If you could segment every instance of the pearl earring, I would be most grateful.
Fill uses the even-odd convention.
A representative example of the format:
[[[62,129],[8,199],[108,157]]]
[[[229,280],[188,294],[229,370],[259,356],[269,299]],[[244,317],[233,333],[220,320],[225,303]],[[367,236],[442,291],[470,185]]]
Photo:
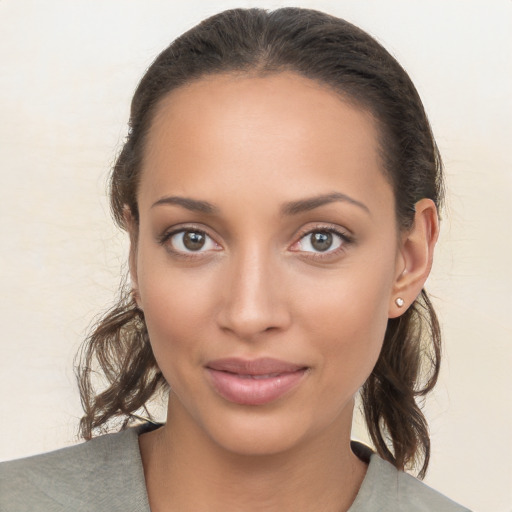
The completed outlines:
[[[404,302],[403,298],[399,297],[395,299],[396,306],[400,308],[404,306]]]

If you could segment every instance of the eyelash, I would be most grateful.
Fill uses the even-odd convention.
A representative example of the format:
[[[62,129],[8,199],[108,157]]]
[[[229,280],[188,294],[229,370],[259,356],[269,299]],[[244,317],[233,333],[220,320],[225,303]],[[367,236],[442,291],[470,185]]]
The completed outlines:
[[[346,232],[332,226],[316,226],[312,229],[306,229],[299,234],[298,239],[293,245],[297,244],[306,237],[316,233],[329,233],[337,236],[340,240],[340,246],[333,250],[328,250],[324,252],[318,252],[302,251],[308,255],[304,257],[319,261],[330,258],[334,258],[346,250],[348,246],[354,242],[354,238]]]
[[[195,259],[199,255],[204,253],[197,251],[183,252],[175,249],[171,246],[173,245],[168,243],[174,235],[181,233],[191,232],[200,234],[214,241],[213,237],[210,236],[205,230],[192,225],[182,226],[165,232],[157,238],[158,243],[166,248],[170,252],[175,256],[185,259]]]
[[[334,235],[340,239],[340,246],[333,250],[327,250],[323,252],[302,251],[298,250],[292,252],[300,252],[307,254],[306,258],[310,258],[316,260],[320,260],[335,257],[347,249],[347,246],[354,242],[353,237],[345,232],[331,226],[315,226],[314,228],[305,230],[299,233],[297,240],[292,246],[298,244],[306,237],[316,233],[329,233]],[[157,238],[159,244],[166,247],[173,255],[186,259],[193,259],[198,257],[203,252],[197,251],[183,252],[175,249],[168,242],[173,236],[180,233],[191,232],[201,234],[215,242],[213,238],[203,229],[190,225],[192,226],[183,226],[171,230],[164,233]]]

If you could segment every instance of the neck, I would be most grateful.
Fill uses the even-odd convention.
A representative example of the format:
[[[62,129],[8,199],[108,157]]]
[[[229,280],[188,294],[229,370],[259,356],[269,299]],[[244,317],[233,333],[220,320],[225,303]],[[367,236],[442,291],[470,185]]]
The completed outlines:
[[[229,452],[217,444],[197,426],[186,425],[179,419],[169,415],[167,424],[159,429],[141,436],[139,440],[150,504],[152,512],[168,512],[185,510],[229,512],[243,510],[248,512],[293,510],[299,512],[317,510],[338,512],[348,510],[355,497],[364,477],[367,466],[353,454],[350,448],[351,411],[349,421],[333,424],[331,428],[291,449],[282,452],[265,455],[246,455]]]

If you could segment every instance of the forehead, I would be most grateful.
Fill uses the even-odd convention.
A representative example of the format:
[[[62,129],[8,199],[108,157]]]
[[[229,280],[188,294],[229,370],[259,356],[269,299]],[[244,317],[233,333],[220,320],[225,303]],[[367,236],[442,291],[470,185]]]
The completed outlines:
[[[141,189],[152,189],[152,195],[158,194],[164,182],[177,190],[189,193],[192,186],[197,193],[208,194],[213,184],[234,188],[247,187],[256,192],[264,185],[285,183],[287,195],[294,196],[306,189],[321,193],[342,187],[363,198],[369,192],[386,192],[382,200],[389,201],[389,192],[381,165],[376,124],[371,114],[349,102],[328,87],[294,73],[285,72],[266,76],[218,75],[204,78],[171,92],[159,105],[149,132],[145,151]]]

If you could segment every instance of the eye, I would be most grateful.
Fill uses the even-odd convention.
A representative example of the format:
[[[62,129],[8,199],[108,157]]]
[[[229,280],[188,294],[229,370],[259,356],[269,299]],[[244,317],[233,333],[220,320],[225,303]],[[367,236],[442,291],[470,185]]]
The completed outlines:
[[[217,243],[203,231],[190,229],[186,230],[183,230],[172,233],[166,236],[164,242],[170,244],[172,250],[179,253],[201,253],[213,250],[218,250],[219,247]]]
[[[335,251],[343,245],[343,243],[348,242],[347,237],[333,230],[317,230],[311,231],[304,235],[298,242],[295,250],[303,252],[320,253],[331,253]]]

